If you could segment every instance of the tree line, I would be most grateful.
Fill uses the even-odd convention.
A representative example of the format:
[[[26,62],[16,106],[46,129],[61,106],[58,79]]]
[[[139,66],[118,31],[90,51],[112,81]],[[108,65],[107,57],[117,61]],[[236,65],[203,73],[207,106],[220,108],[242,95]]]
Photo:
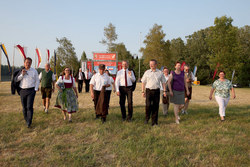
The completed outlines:
[[[104,29],[104,38],[99,42],[107,46],[107,52],[114,52],[118,53],[118,60],[128,60],[130,67],[134,69],[136,77],[138,78],[139,72],[139,60],[140,62],[140,76],[142,76],[145,70],[149,68],[148,63],[150,59],[156,59],[159,63],[158,67],[167,66],[170,70],[174,70],[175,61],[186,62],[192,68],[197,65],[197,77],[201,84],[203,85],[212,83],[213,74],[218,66],[218,70],[225,70],[227,79],[231,79],[233,70],[235,70],[235,76],[233,82],[241,84],[243,86],[248,86],[250,82],[250,77],[249,73],[250,69],[250,26],[248,25],[239,28],[232,25],[233,20],[231,17],[223,16],[221,17],[216,17],[214,21],[214,25],[197,31],[190,35],[187,35],[185,42],[182,38],[177,38],[170,40],[166,40],[166,35],[163,30],[162,25],[154,24],[152,28],[150,29],[143,42],[145,46],[139,49],[142,54],[142,58],[138,58],[138,55],[134,55],[129,51],[127,49],[124,43],[116,43],[118,36],[116,33],[116,28],[111,22]],[[75,49],[70,40],[65,37],[60,39],[55,38],[59,45],[56,51],[57,60],[56,73],[58,74],[63,70],[65,66],[70,65],[74,72],[77,72],[80,66],[80,61],[89,60],[84,50],[80,59],[76,56]],[[50,60],[51,67],[54,71],[54,56],[52,56]],[[6,71],[4,67],[2,71]]]

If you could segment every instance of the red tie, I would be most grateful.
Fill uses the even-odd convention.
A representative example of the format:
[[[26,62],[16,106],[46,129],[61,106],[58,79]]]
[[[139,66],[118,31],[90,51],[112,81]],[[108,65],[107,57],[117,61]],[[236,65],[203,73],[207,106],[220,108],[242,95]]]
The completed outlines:
[[[125,69],[125,85],[127,88],[127,74]]]

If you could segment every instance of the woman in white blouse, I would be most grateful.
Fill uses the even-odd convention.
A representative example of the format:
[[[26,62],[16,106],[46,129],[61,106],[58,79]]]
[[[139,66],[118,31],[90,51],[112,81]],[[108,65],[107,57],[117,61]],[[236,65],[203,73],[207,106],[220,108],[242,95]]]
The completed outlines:
[[[59,78],[56,83],[56,87],[59,89],[56,101],[55,107],[59,108],[61,109],[64,116],[64,120],[66,120],[66,112],[68,113],[69,117],[69,122],[72,122],[72,113],[76,112],[78,109],[78,103],[77,101],[78,95],[77,91],[74,77],[72,77],[70,68],[68,67],[66,67],[63,72],[63,75],[59,77]]]

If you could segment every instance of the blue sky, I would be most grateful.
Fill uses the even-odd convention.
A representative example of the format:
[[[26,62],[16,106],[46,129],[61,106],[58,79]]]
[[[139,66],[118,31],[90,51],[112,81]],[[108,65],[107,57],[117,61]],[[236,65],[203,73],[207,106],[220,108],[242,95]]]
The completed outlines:
[[[185,36],[190,35],[194,32],[213,25],[215,17],[220,17],[224,15],[232,17],[234,26],[241,27],[245,25],[250,25],[250,12],[249,8],[250,4],[250,0],[88,0],[22,0],[0,0],[0,14],[1,18],[0,25],[0,42],[5,44],[12,66],[13,46],[17,44],[28,47],[28,56],[34,59],[35,55],[35,48],[37,47],[41,50],[42,56],[42,68],[44,65],[46,48],[50,49],[51,52],[59,46],[55,38],[67,37],[72,42],[78,57],[85,51],[88,57],[92,58],[92,51],[106,51],[106,47],[99,43],[104,37],[103,30],[110,22],[116,26],[116,32],[118,36],[117,42],[123,42],[132,54],[140,54],[138,51],[140,47],[140,36],[143,42],[144,38],[155,23],[163,26],[163,29],[166,34],[166,39],[171,39],[180,37],[185,41]],[[22,58],[16,50],[15,55],[15,65],[22,65]],[[2,55],[2,63],[6,65],[6,59]]]

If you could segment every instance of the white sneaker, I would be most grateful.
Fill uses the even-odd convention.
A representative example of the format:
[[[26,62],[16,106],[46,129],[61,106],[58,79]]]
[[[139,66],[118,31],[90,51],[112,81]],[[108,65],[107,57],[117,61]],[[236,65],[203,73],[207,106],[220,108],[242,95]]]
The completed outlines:
[[[45,113],[48,113],[48,109],[45,109]]]
[[[185,112],[186,116],[188,113],[186,110]]]
[[[180,117],[178,115],[178,120],[180,120]]]
[[[174,121],[177,123],[175,124],[180,124],[179,121],[179,120]]]
[[[181,111],[182,115],[183,114],[186,112],[183,108]]]

